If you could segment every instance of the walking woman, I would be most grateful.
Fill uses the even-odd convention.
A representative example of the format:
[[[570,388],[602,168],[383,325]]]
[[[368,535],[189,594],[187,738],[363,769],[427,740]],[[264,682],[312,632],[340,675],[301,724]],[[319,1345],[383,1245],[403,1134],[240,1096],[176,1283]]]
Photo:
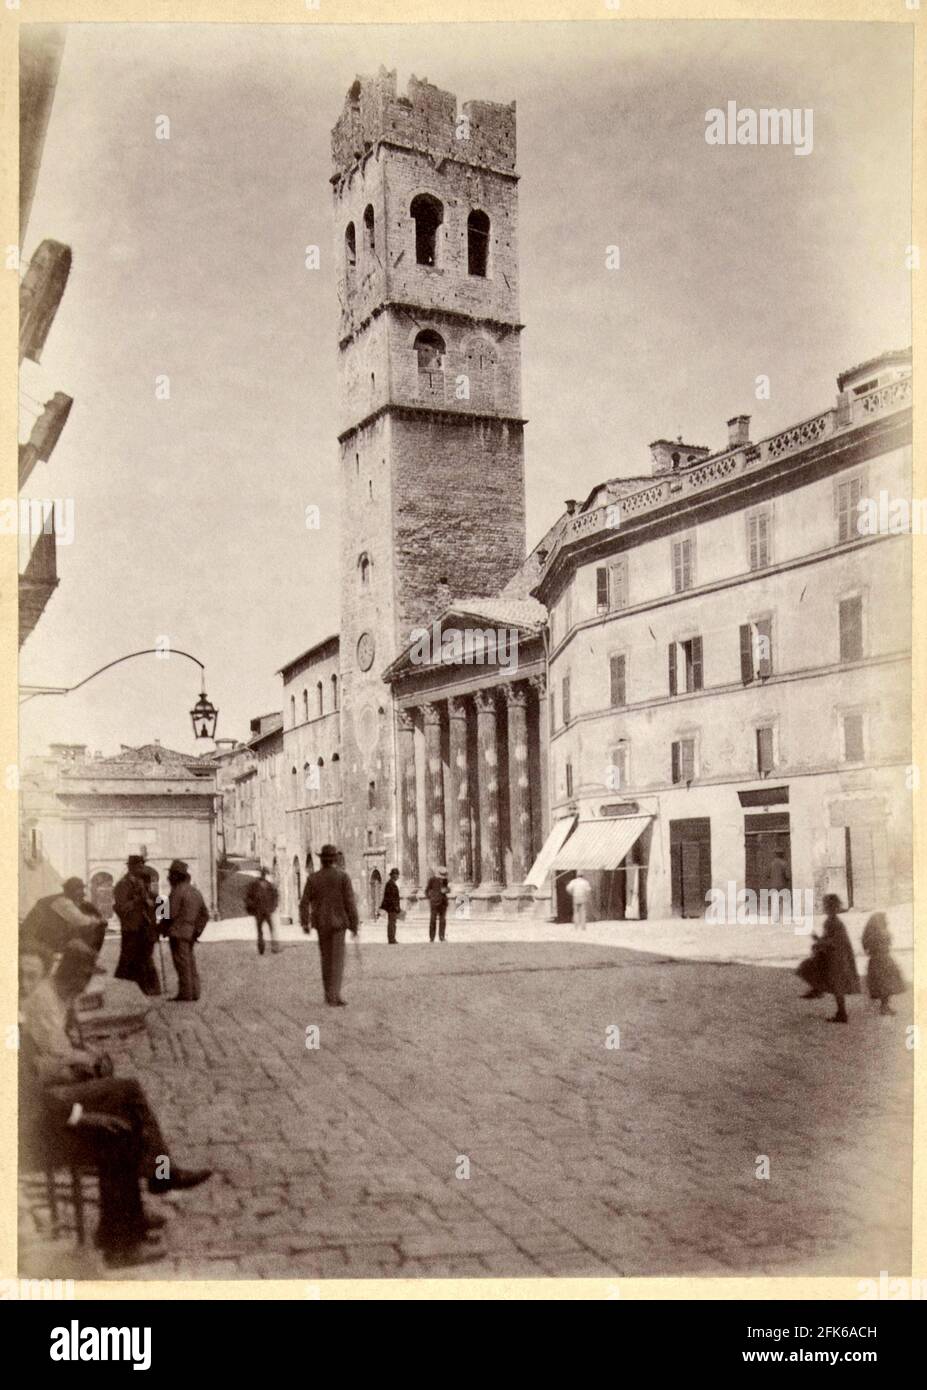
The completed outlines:
[[[820,959],[820,987],[822,992],[832,993],[835,997],[836,1013],[827,1021],[838,1023],[848,1023],[845,1002],[846,996],[861,993],[860,983],[852,945],[845,925],[838,915],[841,907],[839,898],[833,894],[827,894],[823,901],[825,916],[822,933],[815,953]]]
[[[906,987],[899,968],[891,954],[891,937],[885,913],[877,912],[870,917],[865,927],[862,938],[862,946],[869,958],[867,985],[870,998],[880,1000],[880,1015],[894,1015],[895,1011],[889,1004],[890,997],[904,992]]]

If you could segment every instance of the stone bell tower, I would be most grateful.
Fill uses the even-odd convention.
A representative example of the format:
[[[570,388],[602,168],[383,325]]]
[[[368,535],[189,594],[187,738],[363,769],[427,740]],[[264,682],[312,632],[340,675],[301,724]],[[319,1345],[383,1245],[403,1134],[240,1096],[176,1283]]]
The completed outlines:
[[[373,870],[388,871],[396,852],[393,767],[393,714],[382,672],[409,643],[413,628],[429,626],[450,596],[488,595],[501,589],[525,557],[523,426],[521,408],[514,105],[467,101],[458,113],[455,96],[412,76],[407,95],[397,95],[395,74],[381,69],[377,76],[356,79],[332,135],[335,242],[339,300],[340,462],[342,491],[341,658],[345,858],[351,875],[368,883]]]

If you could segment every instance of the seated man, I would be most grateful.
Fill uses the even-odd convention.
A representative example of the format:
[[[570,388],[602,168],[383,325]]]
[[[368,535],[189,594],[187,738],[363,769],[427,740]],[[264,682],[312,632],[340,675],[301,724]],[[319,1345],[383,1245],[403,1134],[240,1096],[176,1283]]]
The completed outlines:
[[[36,983],[22,1005],[21,1090],[26,1130],[43,1151],[96,1164],[99,1170],[101,1213],[97,1240],[109,1265],[138,1263],[140,1246],[147,1230],[164,1223],[144,1215],[138,1181],[146,1178],[150,1193],[193,1187],[211,1177],[210,1169],[184,1169],[172,1163],[156,1117],[139,1082],[113,1078],[110,1058],[83,1048],[72,1006],[92,978],[95,954],[84,942],[69,941],[54,973]],[[27,978],[35,979],[35,969],[28,969]]]
[[[73,939],[83,940],[97,954],[101,949],[105,935],[106,923],[90,902],[85,899],[85,885],[79,877],[72,877],[65,881],[60,892],[43,897],[36,902],[22,923],[21,934],[24,945],[37,945],[43,949],[57,954],[63,951],[66,944]]]

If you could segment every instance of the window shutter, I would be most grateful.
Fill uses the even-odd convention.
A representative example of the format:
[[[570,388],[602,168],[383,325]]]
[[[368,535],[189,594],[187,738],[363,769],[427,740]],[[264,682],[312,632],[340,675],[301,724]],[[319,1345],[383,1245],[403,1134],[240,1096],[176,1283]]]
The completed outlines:
[[[741,677],[744,684],[752,681],[754,676],[752,638],[751,624],[742,624],[739,629],[740,637],[740,649]]]
[[[688,782],[694,779],[694,741],[690,739],[681,740],[680,746],[681,780]]]
[[[561,700],[563,725],[568,724],[570,719],[570,677],[567,675],[562,678],[562,695]]]
[[[757,765],[760,775],[773,771],[773,729],[768,727],[756,729],[757,753]]]
[[[844,731],[844,756],[846,761],[862,761],[864,756],[863,741],[863,725],[862,716],[857,713],[844,715],[843,727]]]
[[[839,601],[840,658],[845,661],[856,660],[862,658],[862,601],[860,595]]]
[[[692,689],[700,691],[703,687],[703,649],[701,636],[692,638]]]
[[[609,598],[610,608],[619,609],[626,607],[628,602],[627,587],[627,569],[625,560],[614,562],[610,567],[609,586]]]
[[[626,702],[625,665],[626,659],[624,655],[615,655],[610,658],[610,701],[612,706],[623,706]]]
[[[677,695],[677,664],[676,643],[669,643],[669,691],[670,695]]]
[[[596,595],[597,611],[601,613],[607,611],[609,606],[609,578],[608,569],[600,566],[596,571]]]
[[[681,780],[680,773],[680,744],[674,741],[671,748],[672,770],[672,783],[677,783]]]
[[[756,625],[757,636],[760,641],[760,654],[758,662],[758,673],[761,678],[770,676],[773,670],[771,637],[772,625],[771,619],[766,618],[758,621]]]

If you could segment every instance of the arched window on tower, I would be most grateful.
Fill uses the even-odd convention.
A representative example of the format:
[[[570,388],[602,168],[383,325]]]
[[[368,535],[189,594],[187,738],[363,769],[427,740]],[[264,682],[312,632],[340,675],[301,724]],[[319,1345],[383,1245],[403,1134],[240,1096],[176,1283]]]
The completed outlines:
[[[418,394],[420,398],[432,399],[442,403],[444,399],[444,365],[445,343],[442,337],[433,330],[427,329],[420,332],[415,339],[414,346],[417,356],[418,378]]]
[[[366,589],[370,587],[371,572],[371,562],[366,552],[363,552],[360,556],[358,562],[358,566],[360,585],[362,589]]]
[[[290,696],[290,719],[291,727],[294,727],[296,723],[296,703],[295,696]]]
[[[346,266],[348,270],[352,270],[356,265],[357,256],[356,253],[356,240],[354,222],[349,222],[345,231],[345,256]]]
[[[437,263],[437,232],[443,221],[443,206],[439,200],[428,194],[419,194],[411,201],[410,214],[416,223],[415,236],[416,260],[418,264],[434,267]]]
[[[303,716],[303,720],[307,721],[309,717],[308,692],[305,688],[302,693]]]
[[[323,684],[321,680],[317,682],[317,712],[320,717],[323,713]]]
[[[365,251],[371,255],[375,255],[375,216],[373,206],[369,204],[365,209],[363,217],[364,233],[364,243]]]
[[[490,219],[482,210],[473,210],[469,215],[467,225],[468,271],[470,275],[486,277],[488,270],[490,235]]]
[[[332,707],[333,711],[338,711],[338,676],[334,672],[331,677],[332,695]]]

